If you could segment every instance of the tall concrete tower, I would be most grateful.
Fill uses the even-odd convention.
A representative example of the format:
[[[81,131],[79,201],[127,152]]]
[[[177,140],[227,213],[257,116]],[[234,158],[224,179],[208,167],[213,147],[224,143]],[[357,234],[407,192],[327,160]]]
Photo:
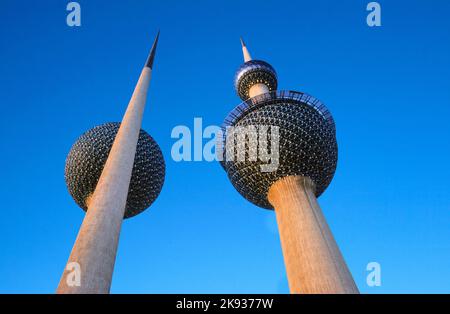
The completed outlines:
[[[277,75],[273,67],[266,62],[252,59],[245,43],[241,40],[245,63],[238,70],[235,77],[235,88],[240,98],[244,101],[228,115],[222,127],[223,131],[222,147],[224,154],[222,164],[231,182],[240,194],[259,207],[275,210],[290,289],[291,293],[359,293],[356,286],[323,215],[316,198],[322,194],[333,178],[337,163],[337,146],[334,121],[329,111],[319,100],[305,93],[293,91],[277,91]],[[261,167],[268,161],[250,157],[259,154],[265,145],[278,148],[277,167],[269,171]],[[240,139],[246,141],[244,152],[235,149],[236,143]]]
[[[87,211],[56,293],[109,293],[121,227],[123,219],[136,215],[151,205],[162,189],[165,173],[165,164],[159,145],[144,131],[140,129],[159,35],[158,33],[127,108],[121,123],[109,123],[98,126],[84,133],[72,147],[66,161],[65,178],[70,193],[80,207]],[[74,277],[79,276],[79,283]]]

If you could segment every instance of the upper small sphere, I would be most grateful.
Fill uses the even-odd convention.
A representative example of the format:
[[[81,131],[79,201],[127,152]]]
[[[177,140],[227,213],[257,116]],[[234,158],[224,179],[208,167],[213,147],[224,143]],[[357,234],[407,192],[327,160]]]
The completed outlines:
[[[87,210],[86,200],[91,196],[95,189],[121,123],[107,123],[91,129],[82,135],[73,145],[66,159],[65,172],[65,179],[69,192],[77,203],[83,210]],[[142,212],[152,204],[158,196],[163,186],[165,175],[165,162],[161,151],[158,145],[150,135],[141,129],[139,136],[128,194],[124,218],[128,218],[136,215]]]
[[[236,90],[240,98],[245,101],[250,98],[249,93],[250,88],[254,85],[258,83],[264,84],[268,87],[269,91],[275,91],[277,88],[277,76],[276,72],[272,66],[266,62],[261,60],[252,60],[246,62],[240,66],[235,75],[234,84]]]

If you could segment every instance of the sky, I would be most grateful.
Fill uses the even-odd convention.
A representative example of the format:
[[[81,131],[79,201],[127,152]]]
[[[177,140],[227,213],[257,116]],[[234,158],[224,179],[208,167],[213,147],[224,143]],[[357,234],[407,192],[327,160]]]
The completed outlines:
[[[233,88],[233,75],[243,61],[239,39],[242,35],[253,57],[267,61],[278,71],[278,88],[309,93],[325,103],[335,119],[339,149],[339,160],[334,180],[318,200],[361,293],[450,293],[450,122],[450,30],[450,1],[381,1],[381,27],[369,27],[366,22],[368,0],[312,1],[203,1],[81,1],[81,27],[69,27],[66,23],[66,1],[28,1],[2,0],[0,6],[0,97],[1,114],[0,133],[2,171],[0,183],[0,293],[54,293],[84,216],[67,191],[64,180],[64,163],[71,146],[82,133],[99,124],[120,121],[158,29],[161,33],[142,127],[159,143],[165,157],[166,177],[161,194],[152,206],[141,214],[123,222],[111,293],[289,293],[274,211],[259,208],[245,200],[233,187],[218,162],[174,162],[170,153],[175,140],[170,137],[173,127],[185,125],[193,129],[194,117],[202,118],[203,126],[220,125],[226,116],[240,101]],[[381,287],[371,287],[366,284],[368,262],[378,262],[381,267]]]

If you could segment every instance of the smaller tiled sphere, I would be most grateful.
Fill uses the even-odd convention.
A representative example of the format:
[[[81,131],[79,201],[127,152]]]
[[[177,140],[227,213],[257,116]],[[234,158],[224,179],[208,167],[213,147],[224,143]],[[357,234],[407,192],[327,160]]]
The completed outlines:
[[[65,179],[69,192],[76,202],[83,210],[87,210],[86,199],[91,196],[95,189],[121,123],[107,123],[91,129],[82,135],[73,145],[67,157],[65,167]],[[129,190],[128,194],[124,218],[128,218],[136,215],[140,213],[150,206],[157,198],[163,186],[165,175],[165,162],[161,151],[158,145],[150,135],[141,129],[140,131]]]
[[[260,60],[252,60],[246,62],[240,66],[235,75],[234,83],[235,89],[239,97],[244,101],[250,98],[249,92],[251,87],[256,84],[260,83],[264,84],[268,87],[269,91],[275,91],[277,88],[277,75],[275,69],[271,65],[264,61]]]

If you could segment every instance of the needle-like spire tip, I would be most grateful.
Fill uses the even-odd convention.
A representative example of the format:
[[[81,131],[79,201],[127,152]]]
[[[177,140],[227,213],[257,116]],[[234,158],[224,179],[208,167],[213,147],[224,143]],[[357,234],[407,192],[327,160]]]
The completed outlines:
[[[152,48],[151,49],[145,66],[151,69],[152,69],[154,59],[156,51],[158,41],[160,33],[159,29],[158,32],[153,44]]]
[[[240,38],[244,59],[245,62],[251,61],[252,59],[250,54],[243,39],[242,38],[241,36]]]
[[[242,47],[246,47],[246,45],[242,37],[240,37],[240,39]]]

